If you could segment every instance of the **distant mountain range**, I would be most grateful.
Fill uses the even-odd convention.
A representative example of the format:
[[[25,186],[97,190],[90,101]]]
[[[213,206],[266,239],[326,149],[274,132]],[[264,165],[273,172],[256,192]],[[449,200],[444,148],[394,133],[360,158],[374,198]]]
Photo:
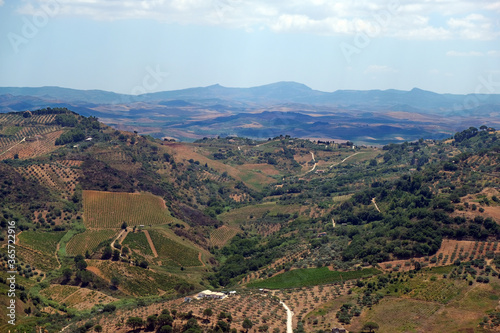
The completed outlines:
[[[280,82],[272,84],[248,88],[227,88],[219,85],[151,93],[134,96],[98,90],[80,90],[57,87],[0,87],[0,112],[19,111],[47,107],[66,107],[81,114],[97,116],[105,123],[124,129],[133,129],[145,134],[163,137],[172,137],[183,140],[192,140],[203,136],[226,135],[242,135],[259,138],[269,134],[288,134],[300,137],[315,137],[357,140],[367,143],[382,143],[426,137],[439,138],[449,135],[463,128],[464,124],[478,126],[485,123],[493,127],[500,123],[500,95],[474,94],[465,95],[451,94],[440,94],[415,88],[409,91],[393,90],[340,90],[333,92],[325,92],[314,90],[302,84],[293,82]],[[271,117],[277,121],[268,121]]]

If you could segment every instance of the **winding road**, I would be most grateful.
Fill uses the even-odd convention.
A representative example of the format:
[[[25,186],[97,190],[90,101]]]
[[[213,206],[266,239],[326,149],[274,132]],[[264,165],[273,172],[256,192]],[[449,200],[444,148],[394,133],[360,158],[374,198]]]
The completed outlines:
[[[375,207],[378,212],[381,213],[380,209],[379,208],[376,203],[375,198],[375,197],[371,199],[373,200],[371,200]]]
[[[0,154],[1,155],[2,155],[9,151],[26,140],[26,137],[25,137],[20,141],[18,142],[8,149],[1,153]]]
[[[355,153],[343,159],[341,162],[335,163],[329,166],[329,168],[332,168],[334,166],[339,165],[339,164],[344,162],[348,159],[358,154],[366,153],[364,152],[358,152],[356,153]]]
[[[312,161],[315,162],[311,170],[309,170],[306,174],[310,172],[314,171],[317,165],[314,155],[314,154],[311,150]]]
[[[280,303],[285,309],[287,313],[287,333],[293,333],[292,321],[293,313],[287,305],[282,301],[280,301]]]

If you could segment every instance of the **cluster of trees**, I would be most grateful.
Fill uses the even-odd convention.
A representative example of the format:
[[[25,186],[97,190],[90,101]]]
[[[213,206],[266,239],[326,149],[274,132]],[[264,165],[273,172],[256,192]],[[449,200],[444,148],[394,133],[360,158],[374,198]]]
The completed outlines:
[[[340,322],[346,324],[350,324],[351,320],[353,316],[360,316],[361,314],[361,309],[358,307],[354,305],[349,303],[346,303],[341,306],[340,310],[336,313],[336,317],[339,321]]]
[[[209,318],[213,316],[213,310],[208,308],[203,311],[203,318],[195,317],[192,311],[185,313],[179,313],[175,310],[170,311],[166,309],[162,310],[161,315],[150,315],[145,320],[140,317],[129,317],[126,322],[127,326],[134,330],[141,328],[148,332],[167,333],[177,332],[186,333],[199,333],[206,332],[198,322],[200,319],[204,325],[210,323]],[[231,328],[232,317],[230,313],[222,312],[217,316],[217,320],[212,326],[208,332],[235,333],[237,332],[235,328]],[[247,331],[253,327],[253,323],[247,318],[244,318],[243,326]],[[179,325],[179,323],[174,325],[175,319],[185,323]]]
[[[236,235],[231,241],[229,245],[221,249],[218,254],[228,259],[220,266],[215,274],[209,278],[212,285],[226,286],[238,279],[238,278],[251,272],[256,271],[262,267],[270,263],[283,252],[283,249],[290,246],[293,242],[291,238],[279,237],[271,237],[265,244],[261,244],[261,238],[257,236],[251,238],[244,235]]]
[[[68,267],[63,269],[62,273],[63,279],[62,283],[65,284],[70,283],[74,274],[74,283],[79,284],[83,287],[87,286],[89,283],[93,282],[93,277],[91,273],[86,270],[87,266],[84,256],[80,255],[74,256],[74,270]]]
[[[473,127],[469,127],[469,129],[467,129],[461,132],[457,132],[454,136],[455,142],[459,143],[463,141],[471,138],[477,135],[479,131],[478,130],[477,128]]]
[[[87,136],[91,136],[98,133],[97,132],[100,128],[100,124],[96,117],[87,117],[78,116],[73,114],[62,114],[57,116],[56,115],[55,123],[62,126],[67,127],[73,127],[70,131],[63,133],[55,142],[56,145],[62,145],[79,142],[84,140]]]

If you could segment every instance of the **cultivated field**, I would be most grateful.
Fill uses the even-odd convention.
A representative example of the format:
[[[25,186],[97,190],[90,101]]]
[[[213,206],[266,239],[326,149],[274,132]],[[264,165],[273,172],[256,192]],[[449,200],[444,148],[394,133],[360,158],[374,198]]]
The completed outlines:
[[[380,271],[373,268],[351,271],[332,271],[327,267],[320,267],[322,268],[300,269],[291,270],[277,275],[265,280],[252,282],[248,284],[248,287],[275,289],[282,289],[303,287],[324,284],[339,282],[355,279],[358,279],[372,276],[380,273]]]
[[[221,214],[219,217],[222,221],[230,225],[237,225],[248,222],[249,220],[254,219],[262,218],[263,215],[269,211],[270,214],[276,214],[278,213],[287,214],[285,213],[292,214],[300,210],[300,206],[296,205],[287,205],[285,206],[276,204],[275,202],[268,202],[260,204],[234,209],[228,212]]]
[[[101,304],[107,304],[117,300],[117,299],[98,291],[76,286],[62,285],[50,285],[47,289],[43,289],[40,293],[48,298],[48,299],[53,300],[61,304],[63,303],[69,307],[81,311],[91,309],[93,306]]]
[[[0,160],[9,159],[13,159],[17,155],[19,159],[24,159],[33,158],[44,155],[56,149],[55,142],[58,137],[65,131],[52,129],[54,131],[41,135],[36,135],[33,140],[26,140],[22,141],[24,137],[16,135],[15,137],[5,138],[0,142]]]
[[[19,244],[23,246],[40,252],[44,254],[48,254],[52,255],[56,252],[57,245],[60,240],[66,232],[64,231],[51,232],[37,231],[24,231],[18,236]]]
[[[120,281],[118,289],[127,294],[135,296],[143,296],[162,295],[166,293],[174,293],[174,286],[183,280],[175,276],[165,273],[159,274],[152,270],[146,269],[121,262],[114,262],[102,260],[87,260],[89,270],[109,283],[114,276]]]
[[[145,255],[153,256],[153,253],[147,239],[145,234],[142,232],[129,232],[126,237],[123,241],[122,244],[123,246],[127,246],[130,250],[135,251],[137,251],[142,254]]]
[[[26,231],[24,231],[18,236],[17,252],[21,260],[43,271],[53,269],[58,267],[58,262],[55,255],[58,243],[65,233],[64,231],[58,232]]]
[[[79,170],[56,162],[51,164],[31,165],[18,168],[19,171],[25,176],[38,181],[45,185],[56,189],[60,192],[65,194],[69,198],[74,192],[79,174]]]
[[[210,235],[210,241],[213,247],[214,246],[223,247],[226,243],[232,239],[239,231],[239,229],[233,227],[229,227],[224,225],[214,230]]]
[[[474,241],[462,241],[446,239],[443,239],[441,246],[437,253],[433,256],[427,257],[416,258],[409,260],[397,260],[385,262],[379,264],[381,268],[387,271],[408,271],[414,268],[414,263],[417,262],[429,267],[436,267],[449,265],[458,259],[462,261],[482,258],[486,258],[487,254],[491,254],[500,253],[500,247],[498,246],[498,242]]]
[[[72,256],[80,255],[84,255],[87,250],[92,255],[96,249],[98,245],[104,241],[113,239],[117,234],[117,230],[112,230],[106,229],[104,230],[86,230],[85,232],[75,235],[68,243],[66,247],[67,253]]]
[[[200,252],[177,242],[169,238],[161,232],[154,230],[150,230],[149,233],[158,254],[159,259],[162,260],[162,265],[169,265],[185,267],[197,266],[201,266],[202,264],[198,258]]]
[[[253,328],[247,332],[258,332],[260,327],[267,326],[267,332],[272,332],[277,328],[283,333],[287,318],[285,310],[278,300],[266,294],[244,291],[238,291],[237,295],[229,297],[223,300],[216,300],[208,299],[198,300],[194,299],[188,303],[180,299],[175,300],[138,308],[136,307],[125,310],[119,310],[112,316],[101,316],[96,320],[103,326],[104,332],[110,332],[123,333],[130,332],[130,328],[120,324],[132,316],[138,316],[145,320],[149,316],[155,314],[159,315],[163,309],[167,309],[170,311],[175,310],[179,313],[187,313],[191,311],[201,327],[208,329],[218,321],[218,317],[221,312],[231,314],[232,319],[230,322],[231,328],[235,328],[239,332],[246,332],[242,325],[244,319],[247,318],[251,320],[253,324]],[[186,320],[181,319],[180,316],[176,316],[172,326],[180,329],[186,324]],[[212,309],[213,315],[209,316],[203,316],[204,309]],[[204,318],[208,321],[203,323]]]
[[[459,284],[458,291],[451,292],[454,294],[446,304],[434,300],[440,292],[435,289],[444,283],[439,280],[422,285],[434,290],[425,292],[429,295],[434,295],[428,302],[411,297],[387,297],[381,300],[379,304],[370,309],[366,309],[360,317],[355,317],[352,324],[348,327],[349,331],[359,331],[363,324],[368,321],[376,321],[380,327],[379,332],[433,332],[437,333],[444,332],[490,332],[478,328],[478,324],[486,315],[487,311],[497,307],[500,294],[498,282],[487,284],[475,284],[469,287],[465,281],[455,281]]]
[[[158,225],[165,224],[174,221],[161,198],[150,194],[127,193],[94,191],[83,190],[84,220],[86,226],[92,228],[120,228],[123,222],[126,222],[128,226],[149,225]]]
[[[258,190],[267,184],[274,182],[275,180],[260,171],[256,172],[251,170],[240,170],[239,167],[234,167],[211,159],[205,156],[201,153],[196,152],[194,147],[184,144],[175,143],[164,146],[165,151],[173,155],[176,160],[186,160],[193,159],[203,164],[205,164],[221,173],[227,172],[227,174],[237,180],[242,180],[247,186]]]

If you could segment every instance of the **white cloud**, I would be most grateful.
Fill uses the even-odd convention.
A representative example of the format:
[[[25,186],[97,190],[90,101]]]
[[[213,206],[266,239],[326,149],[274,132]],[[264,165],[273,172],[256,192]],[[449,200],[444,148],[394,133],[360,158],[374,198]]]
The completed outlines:
[[[491,50],[487,52],[487,55],[490,56],[496,57],[500,57],[500,50]]]
[[[0,7],[4,5],[4,0],[0,0]]]
[[[375,37],[382,36],[411,39],[437,40],[452,39],[488,40],[500,38],[500,5],[498,1],[484,0],[436,0],[432,1],[410,0],[401,1],[375,0],[292,0],[288,1],[276,0],[125,0],[121,1],[99,0],[57,0],[61,7],[60,15],[73,16],[85,16],[97,20],[148,19],[185,24],[216,25],[230,28],[257,29],[269,28],[277,32],[302,32],[325,35],[352,35],[363,32]],[[43,4],[54,0],[25,0],[19,11],[24,14],[34,13]]]

